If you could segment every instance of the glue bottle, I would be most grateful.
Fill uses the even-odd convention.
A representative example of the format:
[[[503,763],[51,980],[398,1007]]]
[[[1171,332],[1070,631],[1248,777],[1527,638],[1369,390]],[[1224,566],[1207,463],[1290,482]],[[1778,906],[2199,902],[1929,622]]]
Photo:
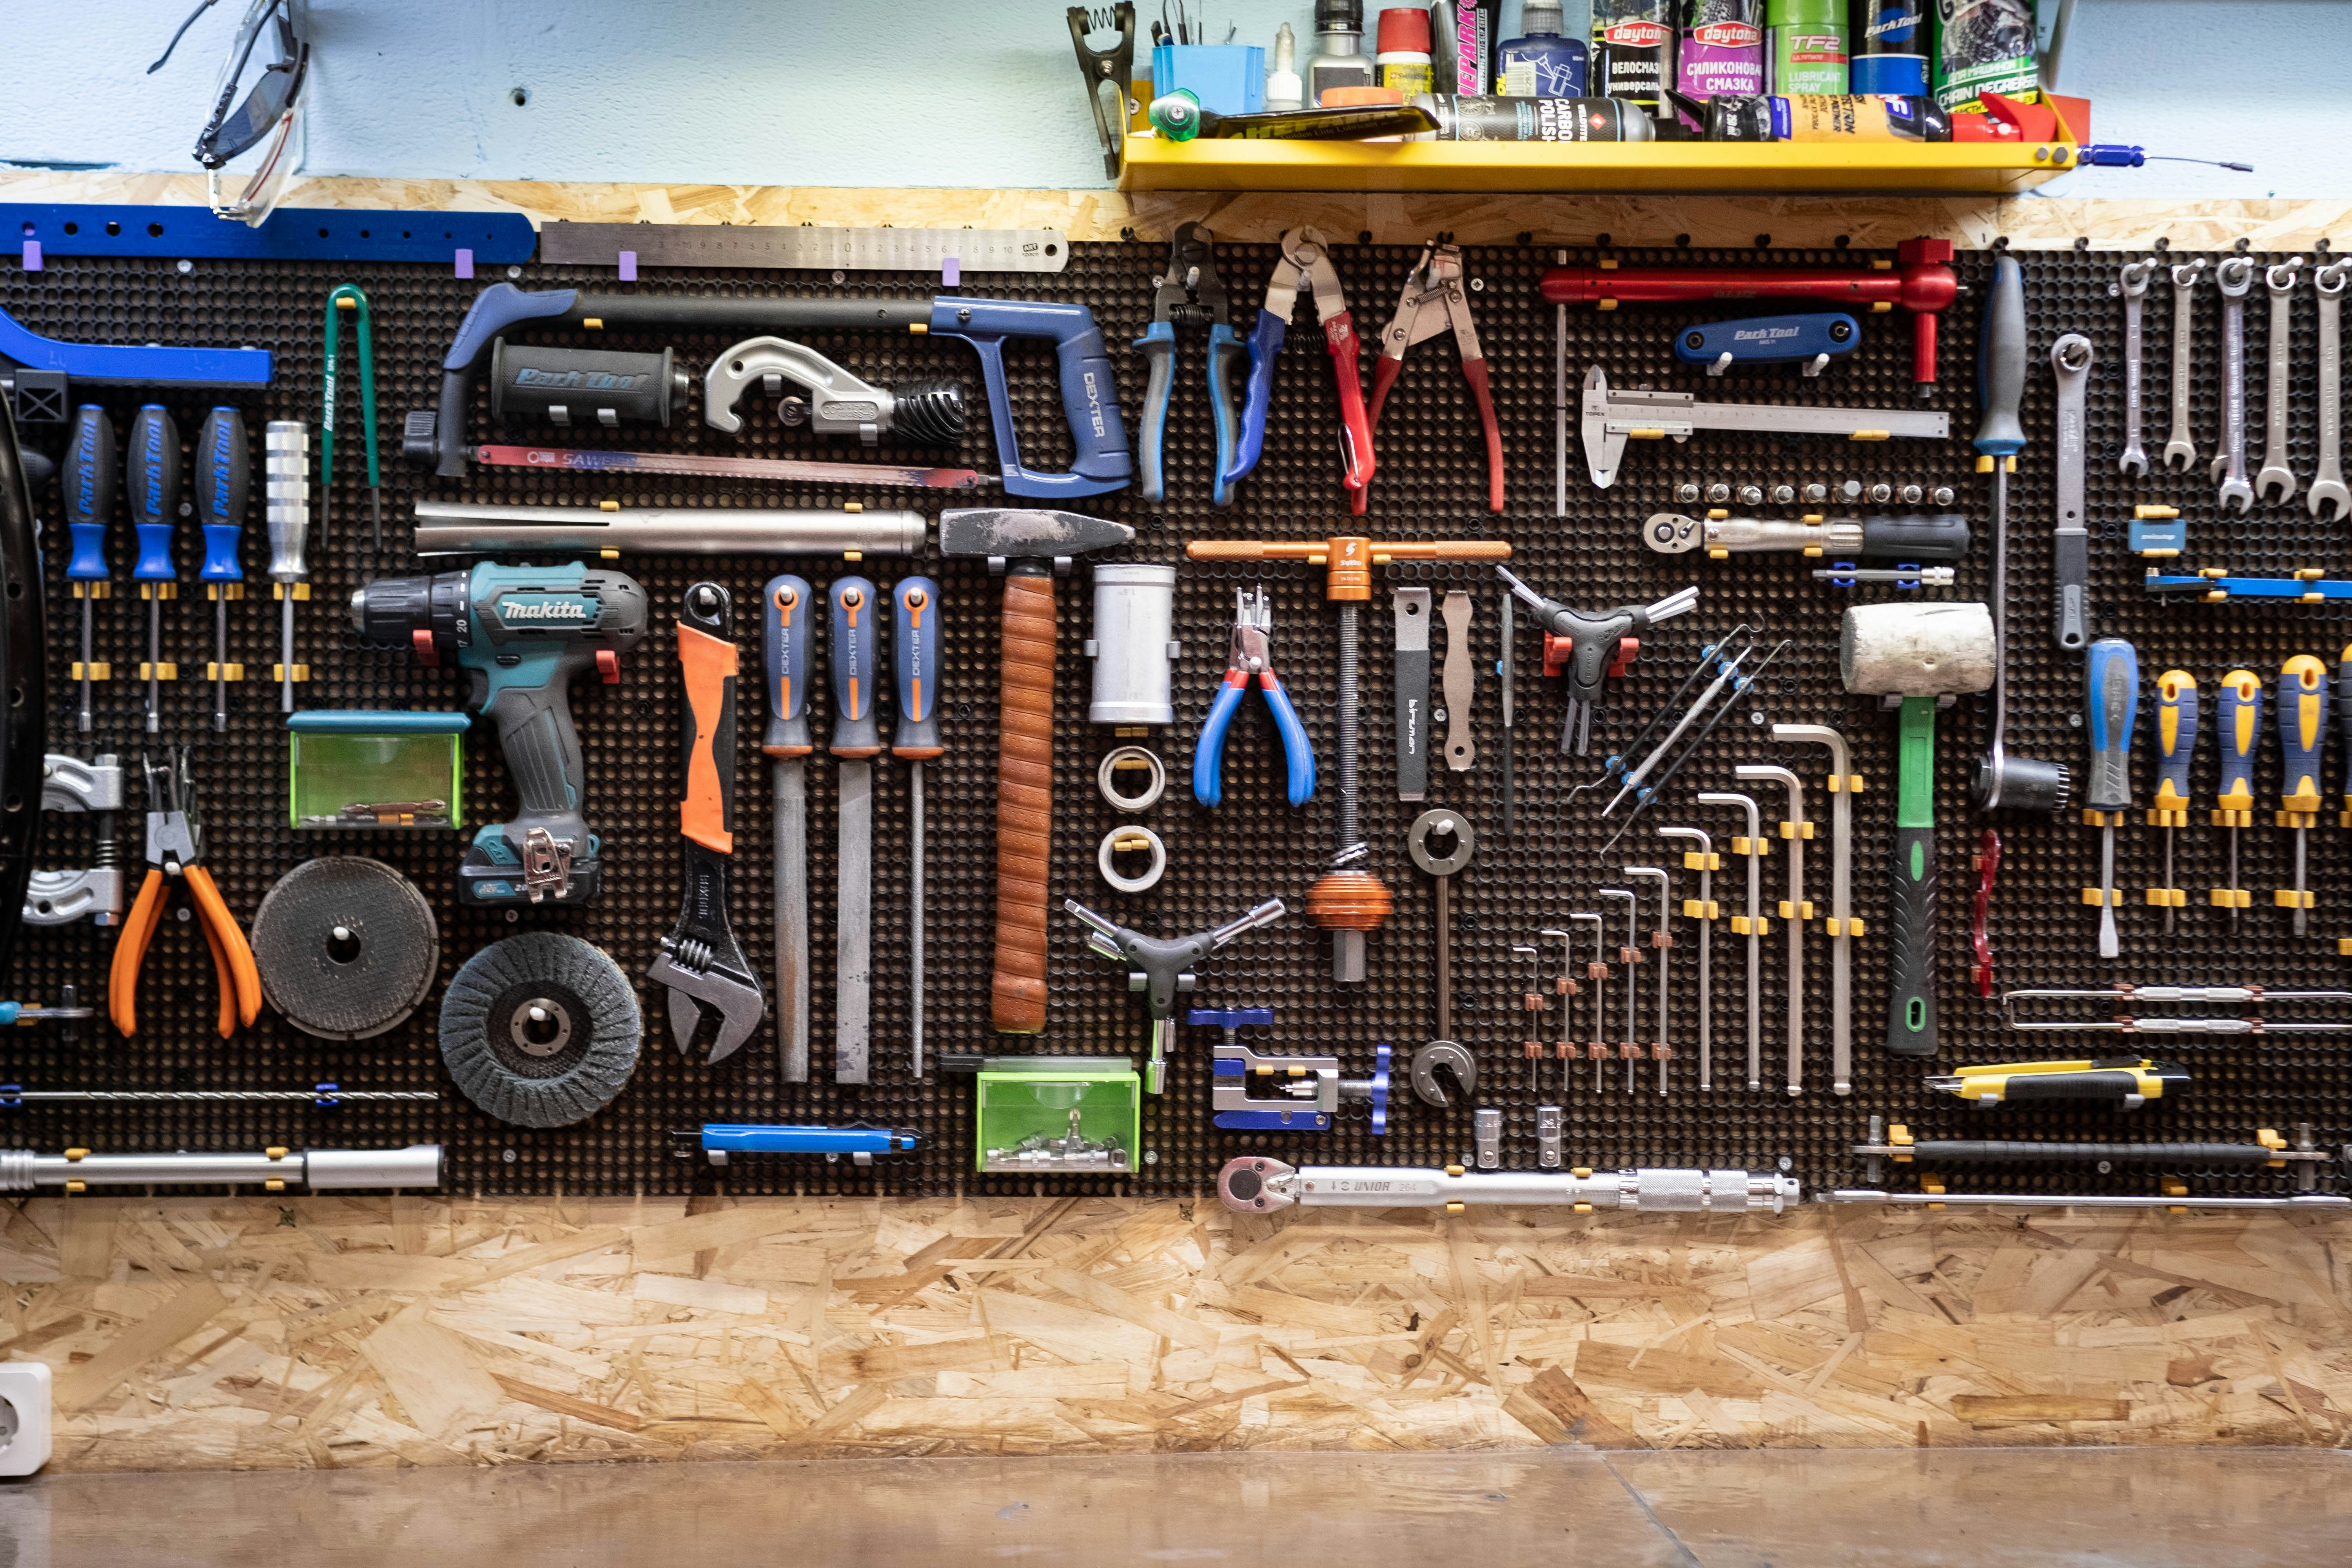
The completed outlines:
[[[1295,37],[1287,22],[1279,26],[1275,41],[1271,67],[1266,77],[1264,107],[1268,111],[1296,110],[1303,107],[1304,86],[1295,66]]]

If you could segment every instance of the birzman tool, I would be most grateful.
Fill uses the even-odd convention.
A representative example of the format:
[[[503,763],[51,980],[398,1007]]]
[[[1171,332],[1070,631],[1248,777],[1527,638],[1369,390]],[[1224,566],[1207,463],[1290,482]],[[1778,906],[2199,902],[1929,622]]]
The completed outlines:
[[[161,720],[159,682],[177,680],[178,665],[161,660],[161,616],[163,601],[177,597],[176,565],[173,557],[173,533],[177,524],[183,470],[179,435],[174,422],[161,404],[142,405],[131,428],[125,453],[125,493],[139,547],[134,576],[149,612],[148,659],[142,663],[138,675],[147,685],[146,731],[157,734]]]
[[[2251,511],[2255,495],[2246,478],[2246,411],[2244,351],[2244,304],[2253,281],[2255,264],[2248,258],[2235,255],[2222,261],[2216,269],[2216,282],[2222,300],[2222,448],[2209,466],[2209,478],[2220,485],[2218,503],[2223,510]]]
[[[1115,181],[1119,175],[1129,120],[1129,95],[1133,75],[1133,48],[1135,38],[1135,11],[1130,0],[1119,0],[1110,13],[1118,37],[1113,47],[1097,50],[1086,42],[1089,21],[1101,14],[1082,6],[1068,6],[1066,16],[1103,152],[1107,178]]]
[[[1435,995],[1438,1027],[1431,1045],[1414,1056],[1416,1089],[1420,1089],[1423,1055],[1454,1043],[1451,898],[1451,879],[1472,861],[1476,841],[1468,821],[1458,814],[1440,808],[1422,813],[1406,836],[1408,851],[1415,865],[1433,879],[1435,901]],[[1465,1079],[1465,1096],[1475,1092],[1475,1086]],[[1449,839],[1453,847],[1441,854],[1437,847]],[[1426,1102],[1444,1106],[1443,1095],[1432,1101],[1424,1093]]]
[[[1420,1169],[1393,1166],[1296,1166],[1265,1156],[1241,1156],[1227,1162],[1218,1178],[1219,1197],[1233,1213],[1261,1214],[1289,1207],[1444,1207],[1454,1213],[1469,1205],[1569,1206],[1578,1212],[1616,1210],[1660,1213],[1778,1213],[1800,1200],[1799,1183],[1792,1177],[1746,1172],[1644,1168],[1600,1173],[1582,1166],[1570,1172],[1465,1172],[1462,1168]]]
[[[1446,722],[1445,759],[1449,772],[1466,772],[1474,763],[1475,753],[1472,721],[1474,670],[1470,651],[1473,603],[1467,591],[1453,590],[1445,594],[1441,611],[1448,634],[1448,648],[1442,674],[1444,709],[1432,716]]]
[[[1686,613],[1696,606],[1699,590],[1693,584],[1645,606],[1628,605],[1596,613],[1582,612],[1544,597],[1499,564],[1495,570],[1515,595],[1535,609],[1543,639],[1544,674],[1549,678],[1567,672],[1568,689],[1560,746],[1564,754],[1589,754],[1592,710],[1597,704],[1604,679],[1623,673],[1639,654],[1640,636],[1654,625]]]
[[[1696,827],[1662,826],[1655,829],[1660,838],[1691,840],[1699,847],[1683,853],[1683,867],[1698,874],[1698,897],[1683,900],[1682,914],[1697,924],[1697,988],[1696,1005],[1700,1091],[1711,1090],[1711,928],[1720,910],[1711,895],[1711,875],[1720,868],[1720,856],[1712,850],[1711,836]]]
[[[1402,371],[1407,352],[1414,344],[1450,330],[1455,341],[1462,372],[1473,393],[1484,435],[1487,462],[1489,510],[1504,510],[1506,477],[1505,458],[1485,359],[1470,313],[1463,280],[1461,247],[1450,243],[1430,242],[1408,274],[1397,311],[1382,335],[1368,410],[1370,426],[1376,432],[1385,401]],[[1360,516],[1368,505],[1369,484],[1352,494],[1353,508]]]
[[[439,974],[438,928],[428,901],[405,877],[376,859],[335,856],[305,861],[278,879],[263,900],[251,924],[251,945],[263,998],[295,1026],[320,1038],[351,1041],[379,1037],[404,1021],[424,1001]]]
[[[289,1149],[276,1147],[252,1153],[177,1152],[105,1153],[77,1148],[56,1156],[22,1149],[0,1149],[0,1191],[29,1191],[52,1187],[74,1194],[91,1188],[164,1185],[257,1186],[272,1193],[299,1186],[312,1192],[356,1189],[431,1189],[441,1185],[443,1152],[441,1144],[376,1150]]]
[[[1843,1096],[1852,1093],[1851,984],[1852,938],[1863,933],[1863,922],[1851,914],[1852,802],[1864,787],[1862,776],[1850,772],[1848,747],[1841,732],[1822,725],[1775,724],[1770,731],[1775,742],[1821,744],[1831,750],[1831,771],[1824,783],[1832,803],[1832,911],[1823,927],[1832,941],[1832,1012],[1833,1093]]]
[[[1921,1080],[1925,1089],[1970,1100],[1978,1110],[1989,1110],[2007,1100],[2088,1100],[2111,1104],[2118,1110],[2135,1110],[2147,1102],[2187,1089],[2192,1079],[2185,1068],[2174,1063],[2135,1057],[1962,1067],[1953,1075],[1932,1075]]]
[[[80,658],[72,665],[71,677],[79,683],[78,731],[91,731],[90,682],[110,679],[110,665],[93,660],[92,603],[110,595],[110,572],[107,557],[106,531],[110,525],[116,494],[119,458],[113,426],[101,407],[86,404],[76,411],[59,480],[63,512],[68,527],[71,552],[67,572],[72,595],[80,605]]]
[[[2088,541],[2084,508],[2084,474],[2086,457],[2086,418],[2085,388],[2094,356],[2089,339],[2071,332],[2053,342],[2050,356],[2056,387],[2056,520],[2053,541],[2056,600],[2055,635],[2058,647],[2070,652],[2084,647],[2088,640]]]
[[[829,663],[835,721],[827,751],[837,762],[835,1082],[863,1084],[870,1081],[870,1053],[873,791],[872,760],[882,749],[875,709],[880,679],[877,664],[878,591],[867,578],[849,576],[836,580],[830,592]]]
[[[634,986],[608,955],[577,938],[551,931],[527,931],[484,947],[461,966],[445,990],[437,1030],[443,1061],[465,1097],[484,1113],[509,1124],[543,1128],[572,1125],[593,1115],[616,1097],[633,1074],[639,1052],[643,1021]]]
[[[1135,531],[1125,524],[1063,511],[1003,509],[948,510],[940,518],[939,550],[944,557],[981,557],[1005,578],[1001,624],[1000,738],[996,831],[996,918],[992,1001],[992,1025],[1001,1033],[1035,1034],[1045,1026],[1046,910],[1053,814],[1053,705],[1056,645],[1055,576],[1075,557],[1129,542]]]
[[[2100,886],[2084,890],[2083,901],[2100,908],[2098,947],[2100,957],[2113,959],[2120,953],[2114,910],[2120,904],[2114,874],[2114,833],[2131,805],[2130,748],[2136,725],[2139,689],[2139,673],[2136,648],[2124,639],[2107,638],[2092,646],[2086,666],[2087,734],[2092,756],[2084,796],[2084,822],[2102,829]]]
[[[1396,588],[1392,593],[1395,758],[1397,799],[1406,802],[1419,802],[1426,799],[1428,777],[1430,657],[1432,589],[1418,586]]]
[[[1179,938],[1159,939],[1115,923],[1074,900],[1064,900],[1065,910],[1088,928],[1088,950],[1128,968],[1128,988],[1145,994],[1151,1038],[1143,1077],[1145,1093],[1163,1093],[1167,1054],[1175,1043],[1177,997],[1194,989],[1196,966],[1247,931],[1274,922],[1288,912],[1280,899],[1268,900],[1225,925]]]
[[[2166,469],[2184,472],[2193,467],[2197,456],[2190,422],[2191,373],[2194,336],[2195,287],[2208,262],[2201,256],[2187,265],[2175,265],[2169,269],[2174,302],[2170,386],[2170,431],[2162,457]]]
[[[483,444],[469,449],[468,456],[481,466],[589,473],[638,473],[764,479],[785,482],[972,491],[994,481],[973,469],[870,463],[797,460]]]
[[[1213,1048],[1212,1109],[1214,1125],[1233,1131],[1328,1131],[1345,1102],[1369,1103],[1370,1134],[1386,1133],[1391,1079],[1391,1047],[1376,1046],[1376,1068],[1370,1079],[1343,1079],[1338,1057],[1297,1055],[1258,1056],[1235,1037],[1238,1027],[1271,1025],[1274,1012],[1268,1008],[1221,1010],[1193,1009],[1186,1013],[1189,1026],[1221,1027],[1224,1041]],[[1252,1085],[1272,1088],[1271,1095],[1252,1095]]]
[[[879,1127],[861,1122],[843,1126],[710,1123],[693,1130],[673,1131],[670,1135],[673,1154],[686,1160],[700,1153],[711,1168],[729,1168],[731,1156],[771,1153],[823,1154],[827,1163],[838,1163],[845,1154],[856,1167],[872,1167],[877,1154],[905,1153],[919,1150],[927,1142],[919,1131]]]
[[[2328,714],[2329,683],[2324,664],[2312,655],[2297,655],[2285,661],[2275,689],[2276,720],[2283,757],[2280,808],[2273,818],[2276,826],[2294,829],[2294,888],[2274,890],[2274,905],[2293,910],[2292,929],[2295,936],[2306,935],[2308,911],[2313,906],[2313,897],[2306,889],[2306,842],[2309,829],[2315,825],[2322,796],[2322,758]]]
[[[265,515],[271,558],[268,572],[280,608],[280,658],[272,675],[281,685],[281,712],[295,712],[294,685],[309,680],[309,667],[294,662],[295,603],[310,598],[306,558],[310,488],[307,426],[299,421],[271,421],[265,426]],[[408,641],[405,629],[399,640]]]
[[[909,763],[910,1064],[916,1079],[923,1074],[925,877],[925,763],[944,754],[937,722],[940,628],[939,584],[928,576],[901,578],[895,590],[894,654],[898,699],[897,721],[890,744],[891,755]]]
[[[320,440],[320,545],[323,553],[328,548],[333,473],[340,338],[340,311],[353,310],[365,462],[373,530],[372,549],[382,550],[382,495],[370,306],[366,295],[355,285],[341,284],[328,295],[324,330],[323,404]]]
[[[1812,835],[1812,824],[1804,817],[1801,782],[1792,771],[1774,765],[1741,764],[1735,768],[1735,776],[1742,782],[1780,784],[1789,791],[1790,816],[1778,824],[1779,836],[1789,844],[1789,898],[1779,904],[1779,915],[1787,930],[1788,1039],[1787,1091],[1792,1098],[1802,1094],[1804,988],[1803,973],[1803,935],[1805,923],[1813,918],[1811,906],[1803,898],[1803,846]]]
[[[2338,521],[2352,515],[2352,490],[2347,488],[2342,472],[2342,363],[2341,308],[2348,276],[2352,276],[2352,258],[2340,258],[2314,271],[2317,320],[2317,468],[2305,500],[2312,516],[2323,521]]]
[[[812,664],[811,643],[816,600],[809,582],[785,574],[771,579],[763,587],[763,659],[769,712],[761,749],[772,759],[774,958],[777,990],[779,1068],[783,1082],[807,1082],[810,1070],[810,976],[806,758],[814,751],[807,714]]]
[[[1634,1064],[1641,1053],[1635,1038],[1638,999],[1638,966],[1642,961],[1641,950],[1634,940],[1638,915],[1638,896],[1629,889],[1597,888],[1595,896],[1602,900],[1626,899],[1627,938],[1617,952],[1622,969],[1626,993],[1626,1025],[1616,1048],[1616,1055],[1626,1063],[1627,1092],[1634,1091]],[[1596,1089],[1600,1088],[1598,1068],[1596,1064]]]
[[[1017,229],[865,227],[710,224],[605,224],[554,221],[541,226],[539,260],[549,265],[612,266],[626,253],[637,268],[722,268],[733,269],[940,272],[950,262],[965,272],[1055,273],[1066,268],[1068,246],[1063,232],[1053,228]]]
[[[227,660],[227,604],[243,596],[243,574],[239,556],[242,529],[250,492],[250,451],[241,415],[234,407],[215,407],[210,412],[197,437],[194,502],[202,531],[205,555],[200,575],[215,607],[215,658],[207,666],[206,678],[215,684],[214,730],[224,732],[228,726],[226,683],[243,680],[243,665]]]
[[[2159,761],[2158,785],[2146,819],[2148,826],[2164,828],[2164,884],[2145,890],[2146,903],[2165,910],[2165,931],[2169,936],[2176,929],[2176,911],[2186,905],[2186,892],[2174,885],[2175,830],[2187,825],[2189,804],[2189,773],[2193,763],[2199,728],[2200,695],[2195,679],[2185,670],[2166,670],[2157,680],[2156,741]]]
[[[1301,285],[1308,286],[1333,365],[1339,406],[1343,484],[1352,496],[1362,494],[1376,470],[1372,437],[1362,395],[1360,370],[1361,346],[1323,234],[1312,226],[1289,229],[1281,236],[1281,252],[1248,342],[1249,366],[1241,427],[1234,457],[1221,476],[1227,488],[1253,472],[1262,455],[1274,377]]]
[[[730,928],[728,906],[728,866],[732,855],[736,683],[739,665],[730,600],[724,587],[706,581],[688,588],[677,618],[678,656],[684,683],[684,799],[681,805],[683,908],[677,922],[646,972],[647,980],[667,986],[671,1035],[681,1055],[688,1051],[706,1008],[718,1025],[707,1065],[729,1058],[751,1037],[765,1013],[764,994]]]
[[[672,507],[640,508],[547,507],[420,501],[415,506],[415,550],[419,555],[594,552],[608,560],[622,552],[650,554],[913,554],[925,549],[927,528],[922,513],[905,510],[792,509]]]
[[[1730,918],[1732,933],[1747,939],[1747,1088],[1760,1090],[1760,1010],[1761,990],[1760,938],[1769,932],[1769,920],[1760,914],[1760,863],[1770,844],[1760,832],[1760,815],[1756,801],[1745,795],[1702,791],[1696,798],[1697,805],[1737,807],[1745,813],[1746,832],[1730,837],[1731,852],[1746,859],[1746,913]]]
[[[1612,392],[1601,366],[1590,367],[1583,381],[1580,432],[1591,483],[1603,489],[1614,485],[1627,439],[1672,439],[1683,443],[1699,430],[1835,436],[1856,441],[1880,441],[1894,437],[1943,439],[1949,436],[1949,416],[1939,412],[1885,409],[1819,408],[1758,404],[1700,404],[1691,395],[1644,390]]]
[[[1710,560],[1724,560],[1737,553],[1793,552],[1810,558],[1837,556],[1945,562],[1965,560],[1971,542],[1966,516],[1958,513],[1831,520],[1810,514],[1799,520],[1733,517],[1712,510],[1702,519],[1672,512],[1653,513],[1642,527],[1642,541],[1654,552],[1675,555],[1702,549]]]
[[[2084,1001],[2123,1007],[2147,1003],[2179,1005],[2247,1005],[2335,1003],[2352,1002],[2352,990],[2282,990],[2255,985],[2137,985],[2121,983],[2106,988],[2018,990],[2003,994],[2001,1005],[2006,1026],[2020,1032],[2105,1032],[2185,1035],[2260,1035],[2276,1033],[2332,1034],[2352,1032],[2352,1021],[2277,1021],[2256,1018],[2182,1018],[2160,1016],[2138,1016],[2117,1013],[2104,1020],[2026,1019],[2017,1016],[2017,1004],[2026,1001]]]
[[[1621,868],[1627,879],[1658,877],[1659,924],[1650,934],[1650,945],[1656,954],[1658,969],[1658,1029],[1651,1047],[1651,1055],[1657,1064],[1658,1089],[1662,1096],[1667,1092],[1668,1064],[1673,1055],[1668,1038],[1670,997],[1669,970],[1673,939],[1670,923],[1672,899],[1672,873],[1663,868],[1627,866]]]
[[[1841,679],[1847,692],[1899,700],[1897,783],[1888,944],[1891,978],[1886,1048],[1897,1056],[1933,1056],[1937,1039],[1934,942],[1937,880],[1934,793],[1936,713],[1941,700],[1953,694],[1985,690],[1993,681],[1998,662],[1991,614],[1980,602],[1857,605],[1844,611],[1839,653]]]
[[[2269,300],[2268,367],[2265,406],[2266,439],[2264,463],[2253,480],[2255,495],[2266,504],[2284,504],[2292,500],[2299,485],[2289,464],[2287,436],[2293,294],[2304,258],[2299,256],[2263,270]]]
[[[2124,447],[2119,461],[2119,471],[2126,476],[2145,476],[2150,468],[2143,447],[2144,397],[2143,367],[2143,309],[2150,280],[2158,264],[2150,258],[2124,265],[2109,290],[2124,300],[2125,342],[2122,371],[2125,405]]]

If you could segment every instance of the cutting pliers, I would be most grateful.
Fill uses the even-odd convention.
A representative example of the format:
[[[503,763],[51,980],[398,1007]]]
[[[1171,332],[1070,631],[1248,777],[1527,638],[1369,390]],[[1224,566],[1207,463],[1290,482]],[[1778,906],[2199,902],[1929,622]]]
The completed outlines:
[[[1474,393],[1480,414],[1487,453],[1490,510],[1504,510],[1505,468],[1499,428],[1489,386],[1487,369],[1469,311],[1462,277],[1462,252],[1458,246],[1431,242],[1408,275],[1396,315],[1383,335],[1381,354],[1376,365],[1370,416],[1375,429],[1386,397],[1402,370],[1409,346],[1450,329],[1457,343],[1463,372]],[[1362,511],[1364,496],[1359,493],[1357,511]]]
[[[1301,807],[1312,795],[1315,784],[1315,761],[1306,732],[1275,670],[1270,653],[1272,617],[1270,600],[1263,588],[1236,590],[1237,606],[1225,676],[1200,734],[1194,759],[1193,794],[1202,806],[1216,807],[1222,800],[1222,755],[1227,732],[1253,678],[1261,685],[1285,749],[1288,804]]]
[[[213,957],[220,990],[219,1035],[230,1038],[238,1024],[251,1026],[260,1011],[261,993],[256,963],[246,936],[229,911],[204,864],[205,833],[203,816],[194,805],[187,748],[168,749],[161,767],[142,759],[150,805],[145,816],[146,877],[112,953],[108,991],[110,1016],[123,1037],[136,1036],[135,994],[144,957],[162,916],[171,880],[186,885]]]
[[[1235,433],[1228,371],[1246,352],[1231,324],[1226,294],[1213,265],[1213,235],[1205,226],[1189,221],[1175,231],[1167,269],[1155,290],[1152,322],[1135,344],[1150,362],[1139,442],[1142,500],[1157,502],[1166,499],[1162,455],[1173,377],[1177,326],[1206,324],[1209,328],[1207,376],[1215,433],[1213,505],[1230,505]]]
[[[1334,366],[1341,415],[1340,443],[1345,470],[1343,481],[1359,513],[1375,467],[1371,432],[1363,400],[1360,369],[1360,343],[1324,237],[1317,228],[1304,226],[1287,231],[1281,237],[1281,255],[1248,344],[1250,365],[1237,449],[1222,475],[1228,486],[1252,472],[1262,454],[1275,371],[1300,289],[1308,285]]]

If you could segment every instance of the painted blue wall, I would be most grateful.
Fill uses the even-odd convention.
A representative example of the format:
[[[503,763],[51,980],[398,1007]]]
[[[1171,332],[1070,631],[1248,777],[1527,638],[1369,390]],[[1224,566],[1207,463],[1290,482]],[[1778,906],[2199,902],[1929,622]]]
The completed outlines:
[[[1088,187],[1105,184],[1058,0],[869,0],[860,5],[698,0],[313,0],[316,61],[305,172],[318,174],[812,185]],[[2352,6],[2336,0],[2080,0],[2062,85],[2095,101],[2095,136],[2177,154],[2253,163],[2252,175],[2176,163],[2134,171],[2086,171],[2042,187],[2045,195],[2352,198]],[[142,74],[194,0],[0,0],[0,50],[8,64],[8,111],[0,120],[0,161],[172,172],[193,169],[187,152],[209,108],[216,68],[246,0],[225,0],[199,20],[164,71]],[[1208,13],[1214,36],[1238,23],[1239,41],[1267,44],[1286,19],[1310,52],[1311,0],[1239,0]],[[1158,5],[1144,0],[1142,51]]]

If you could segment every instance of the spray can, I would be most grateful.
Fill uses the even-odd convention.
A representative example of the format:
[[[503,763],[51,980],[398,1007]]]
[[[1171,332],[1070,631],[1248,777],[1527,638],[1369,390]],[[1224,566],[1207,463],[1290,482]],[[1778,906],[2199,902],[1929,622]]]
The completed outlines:
[[[1677,88],[1689,98],[1704,100],[1718,95],[1752,96],[1763,92],[1762,0],[1685,0],[1682,28],[1677,51]]]
[[[1501,0],[1452,0],[1450,36],[1434,38],[1432,53],[1436,56],[1435,88],[1442,92],[1463,96],[1476,96],[1487,93],[1496,75],[1496,50],[1501,39],[1500,26]]]
[[[1857,94],[1921,96],[1929,92],[1928,28],[1920,0],[1853,0],[1849,75],[1851,90]]]
[[[1951,120],[1928,96],[1850,95],[1756,96],[1738,98],[1721,94],[1703,103],[1676,94],[1675,108],[1700,122],[1708,142],[1949,142],[1953,135]]]
[[[1593,0],[1591,84],[1603,95],[1635,102],[1654,117],[1664,114],[1662,93],[1674,84],[1675,30],[1672,19],[1676,0]]]
[[[1779,95],[1843,95],[1849,90],[1846,0],[1767,0],[1768,56],[1770,90]]]
[[[2038,101],[2038,68],[2032,0],[1937,0],[1933,95],[1948,112],[1980,111],[1979,93],[1990,91],[2028,102]]]
[[[1439,127],[1426,139],[1442,142],[1646,142],[1654,140],[1654,122],[1634,101],[1617,98],[1531,98],[1425,95],[1412,100],[1435,117]]]

